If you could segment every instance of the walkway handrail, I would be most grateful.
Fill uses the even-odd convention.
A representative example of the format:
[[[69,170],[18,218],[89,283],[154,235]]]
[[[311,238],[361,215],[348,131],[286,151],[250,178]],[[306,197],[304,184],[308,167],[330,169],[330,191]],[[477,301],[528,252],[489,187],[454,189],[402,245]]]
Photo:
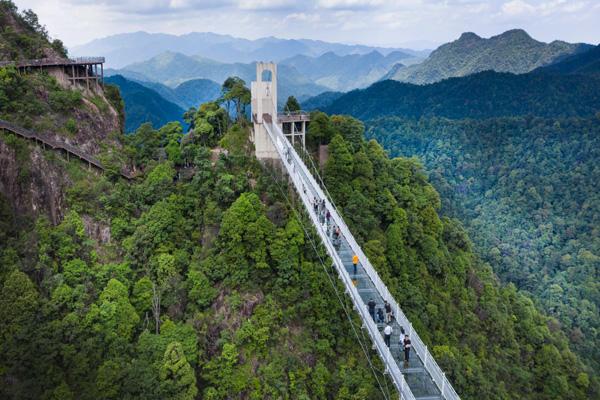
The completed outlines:
[[[57,141],[39,133],[35,132],[13,124],[7,121],[0,119],[0,130],[4,129],[22,137],[31,140],[39,141],[49,146],[53,149],[58,149],[63,150],[85,161],[99,169],[104,170],[106,169],[99,160],[75,147],[67,143]],[[127,179],[133,179],[133,176],[121,170],[120,174]]]
[[[370,314],[351,278],[322,225],[319,222],[318,217],[311,205],[311,199],[304,190],[308,184],[321,198],[326,199],[324,194],[294,149],[276,125],[265,124],[266,130],[284,165],[317,231],[343,282],[355,308],[359,312],[361,319],[369,334],[374,344],[378,354],[385,366],[403,400],[416,400],[384,340]],[[296,168],[300,168],[308,183],[302,179]]]
[[[12,65],[19,67],[27,67],[71,65],[82,65],[101,64],[105,63],[105,57],[77,57],[75,58],[46,58],[38,59],[18,60],[0,61],[0,67]]]
[[[365,270],[375,285],[380,294],[390,303],[397,317],[397,322],[406,329],[411,339],[412,346],[424,363],[424,367],[431,376],[438,387],[444,399],[457,400],[460,398],[447,378],[429,351],[427,347],[414,329],[411,323],[401,309],[399,305],[391,294],[366,256],[362,251],[362,249],[355,240],[344,220],[341,218],[335,222],[340,222],[338,225],[343,235],[348,241],[351,247],[363,262]],[[320,186],[326,196],[328,202],[340,217],[342,214],[335,204],[309,153],[302,147],[302,151],[313,167],[314,173],[318,179],[314,179]]]
[[[290,154],[303,171],[321,199],[325,199],[327,209],[336,211],[331,213],[331,217],[340,229],[341,233],[346,239],[353,252],[358,256],[367,274],[375,286],[380,295],[391,305],[399,325],[404,327],[411,339],[412,347],[424,364],[424,368],[428,372],[440,391],[443,398],[450,400],[460,400],[460,398],[443,372],[421,339],[387,287],[383,282],[348,228],[333,201],[325,192],[311,174],[294,149],[277,126],[273,125],[275,129],[275,134],[269,129],[269,125],[265,124],[278,153],[281,147]],[[287,155],[280,153],[281,159],[285,165]],[[310,200],[306,208],[311,209]],[[298,186],[298,192],[302,191]],[[282,145],[277,144],[280,140]],[[316,226],[320,226],[317,221]]]

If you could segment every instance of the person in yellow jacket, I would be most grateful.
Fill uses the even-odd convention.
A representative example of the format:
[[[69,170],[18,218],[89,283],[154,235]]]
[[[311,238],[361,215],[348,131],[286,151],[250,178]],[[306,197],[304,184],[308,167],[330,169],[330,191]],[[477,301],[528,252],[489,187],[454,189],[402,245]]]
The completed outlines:
[[[353,274],[356,275],[357,273],[357,267],[359,262],[359,258],[355,253],[352,258],[353,268]]]

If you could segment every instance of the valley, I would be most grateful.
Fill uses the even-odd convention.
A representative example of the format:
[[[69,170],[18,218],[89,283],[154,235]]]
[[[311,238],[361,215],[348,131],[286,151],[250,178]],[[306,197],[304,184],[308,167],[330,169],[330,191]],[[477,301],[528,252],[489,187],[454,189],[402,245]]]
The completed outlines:
[[[69,5],[80,12],[81,22],[111,34],[73,47],[50,35],[41,17],[9,0],[0,0],[0,310],[0,399],[233,399],[580,400],[600,397],[600,188],[600,44],[535,39],[523,29],[503,29],[484,37],[472,32],[444,34],[447,42],[432,50],[405,48],[398,37],[382,38],[378,45],[353,44],[368,38],[347,36],[379,12],[370,30],[409,29],[419,9],[469,7],[463,19],[490,5],[442,3],[415,6],[408,21],[402,11],[383,13],[399,5],[355,2],[314,3],[318,18],[302,4],[179,2],[144,4],[89,2]],[[272,15],[291,30],[306,25],[307,39],[261,35]],[[229,11],[228,34],[203,32],[214,24],[184,24],[211,15],[218,24]],[[517,21],[548,18],[549,9],[531,5]],[[39,12],[72,41],[72,26],[61,25],[42,5]],[[314,39],[336,25],[340,41]],[[459,18],[429,22],[425,35]],[[248,39],[236,34],[254,17]],[[310,32],[315,20],[325,28]],[[562,13],[581,15],[575,6]]]

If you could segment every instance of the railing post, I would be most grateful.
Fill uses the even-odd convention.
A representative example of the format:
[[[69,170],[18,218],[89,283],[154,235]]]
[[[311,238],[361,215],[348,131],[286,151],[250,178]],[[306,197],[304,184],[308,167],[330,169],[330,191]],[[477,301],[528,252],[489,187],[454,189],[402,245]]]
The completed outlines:
[[[425,346],[425,354],[424,365],[425,369],[427,369],[427,365],[429,357],[429,353],[427,349],[427,346]]]
[[[441,394],[443,398],[445,398],[445,394],[444,394],[446,383],[446,379],[445,374],[446,373],[442,372],[442,378],[443,376],[442,383],[442,387]]]

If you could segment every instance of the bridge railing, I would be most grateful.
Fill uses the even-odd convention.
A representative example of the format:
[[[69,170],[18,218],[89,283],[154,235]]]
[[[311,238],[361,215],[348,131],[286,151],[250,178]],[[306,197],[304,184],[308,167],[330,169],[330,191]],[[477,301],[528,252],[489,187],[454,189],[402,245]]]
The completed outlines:
[[[421,339],[387,287],[383,282],[355,239],[341,216],[342,215],[335,205],[331,196],[318,172],[317,168],[313,165],[314,174],[319,180],[312,178],[321,191],[320,198],[325,199],[328,209],[336,211],[331,215],[335,223],[339,228],[342,234],[348,242],[354,254],[358,255],[359,259],[372,282],[381,296],[391,305],[399,325],[402,326],[409,335],[413,349],[423,362],[425,368],[437,386],[444,399],[453,400],[460,400],[460,398],[443,372]],[[311,162],[310,154],[306,153]]]
[[[312,199],[305,190],[307,187],[318,194],[320,198],[326,199],[325,195],[306,167],[299,156],[277,126],[265,124],[266,130],[272,141],[309,215],[317,232],[321,238],[327,252],[333,261],[337,271],[355,308],[360,315],[363,325],[367,330],[376,350],[392,379],[402,399],[407,400],[414,400],[415,398],[409,387],[390,350],[385,343],[377,326],[369,314],[367,305],[365,305],[349,274],[346,270],[342,261],[323,227],[319,222],[318,217],[311,205]],[[331,214],[337,219],[341,219],[335,212]]]

